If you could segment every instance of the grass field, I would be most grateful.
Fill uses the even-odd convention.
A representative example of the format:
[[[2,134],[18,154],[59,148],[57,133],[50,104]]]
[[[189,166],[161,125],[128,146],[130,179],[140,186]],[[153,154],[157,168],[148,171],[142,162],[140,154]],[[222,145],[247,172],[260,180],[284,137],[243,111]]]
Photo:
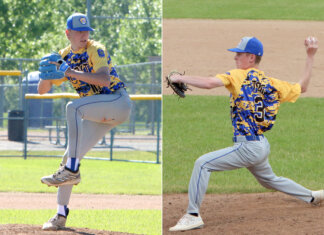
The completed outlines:
[[[72,210],[66,224],[68,227],[87,228],[101,230],[115,231],[136,234],[147,234],[156,235],[161,234],[161,210]],[[22,224],[42,225],[45,218],[50,218],[57,212],[54,210],[0,210],[1,224],[12,224],[18,221]]]
[[[232,0],[228,1],[220,0],[202,0],[198,1],[194,0],[163,0],[163,18],[177,18],[210,19],[259,19],[292,20],[324,20],[324,16],[323,12],[324,8],[324,2],[320,0],[313,0],[309,1],[301,0],[276,0],[268,1],[252,0],[248,1],[244,0]]]
[[[82,182],[75,188],[74,193],[86,193],[109,194],[144,194],[161,195],[161,164],[150,164],[107,161],[89,160],[83,159],[81,163]],[[22,158],[10,158],[0,157],[0,191],[5,192],[9,191],[30,192],[55,192],[58,190],[53,187],[46,187],[40,183],[40,177],[54,173],[57,170],[61,159],[55,158],[29,158],[25,160]]]
[[[208,152],[231,146],[232,130],[229,112],[229,98],[220,96],[190,96],[180,100],[174,96],[163,96],[164,121],[163,138],[163,154],[164,158],[163,171],[163,193],[174,193],[187,192],[188,185],[195,160],[200,156]],[[324,177],[322,173],[324,145],[323,146],[324,134],[323,120],[324,121],[323,99],[311,98],[301,98],[294,104],[286,103],[282,104],[274,128],[266,135],[271,145],[271,152],[269,159],[275,173],[290,178],[311,189],[323,188]],[[244,193],[255,192],[263,192],[268,191],[260,186],[251,174],[245,169],[232,171],[212,173],[207,193],[229,193],[240,192]]]
[[[144,194],[157,195],[161,195],[161,164],[152,164],[90,160],[83,159],[81,163],[81,173],[82,181],[78,186],[73,188],[73,193],[115,194],[134,194],[139,195]],[[84,227],[101,230],[105,230],[125,232],[139,234],[161,234],[161,210],[72,210],[70,214],[67,226],[74,227]],[[49,187],[39,182],[42,176],[54,173],[58,168],[61,159],[57,158],[33,158],[31,157],[26,160],[22,158],[10,157],[12,158],[0,157],[0,192],[33,192],[46,193],[44,192],[57,193],[56,187]],[[32,224],[41,225],[55,214],[55,210],[0,210],[0,223],[3,224],[13,223],[18,224]]]

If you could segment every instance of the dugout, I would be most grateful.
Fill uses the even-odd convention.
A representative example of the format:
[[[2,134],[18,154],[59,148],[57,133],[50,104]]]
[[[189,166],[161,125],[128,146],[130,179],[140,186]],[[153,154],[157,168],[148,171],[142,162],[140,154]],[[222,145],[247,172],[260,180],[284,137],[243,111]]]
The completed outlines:
[[[53,100],[51,99],[45,99],[41,100],[32,100],[28,102],[28,107],[27,105],[28,113],[28,127],[32,127],[37,128],[41,127],[42,128],[48,125],[52,125],[53,107]],[[27,80],[27,89],[22,89],[27,93],[36,94],[38,94],[37,88],[39,80],[39,71],[34,71],[36,72],[32,72],[28,73]],[[25,80],[24,78],[23,83],[24,88],[25,88],[26,84],[26,78]],[[47,93],[52,93],[52,89],[51,91]]]

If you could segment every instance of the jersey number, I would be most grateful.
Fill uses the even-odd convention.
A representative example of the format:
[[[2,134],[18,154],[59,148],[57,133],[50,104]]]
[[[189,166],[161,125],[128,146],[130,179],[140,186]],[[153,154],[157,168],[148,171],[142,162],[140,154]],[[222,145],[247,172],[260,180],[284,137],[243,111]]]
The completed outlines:
[[[91,89],[92,87],[93,92],[97,93],[96,94],[101,92],[101,89],[99,87],[92,84],[90,84]]]
[[[264,120],[264,105],[262,97],[258,96],[256,96],[254,100],[256,108],[255,119],[258,122],[263,122]]]

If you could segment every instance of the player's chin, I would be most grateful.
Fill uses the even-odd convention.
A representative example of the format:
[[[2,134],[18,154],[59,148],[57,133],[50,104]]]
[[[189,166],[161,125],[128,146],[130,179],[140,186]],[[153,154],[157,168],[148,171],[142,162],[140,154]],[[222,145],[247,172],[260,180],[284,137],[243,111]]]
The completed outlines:
[[[237,63],[236,68],[239,69],[245,70],[249,68],[249,67],[238,64]]]

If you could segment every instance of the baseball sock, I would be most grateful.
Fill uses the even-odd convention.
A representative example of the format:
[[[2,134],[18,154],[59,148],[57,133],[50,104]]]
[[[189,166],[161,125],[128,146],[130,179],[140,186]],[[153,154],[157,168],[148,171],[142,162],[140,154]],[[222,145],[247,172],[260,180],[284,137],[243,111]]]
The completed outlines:
[[[66,165],[67,168],[74,172],[78,171],[79,165],[79,160],[80,162],[79,158],[72,158],[68,157]]]
[[[67,205],[58,205],[57,212],[57,214],[61,215],[65,217],[67,217],[68,213],[69,208],[68,210]]]

